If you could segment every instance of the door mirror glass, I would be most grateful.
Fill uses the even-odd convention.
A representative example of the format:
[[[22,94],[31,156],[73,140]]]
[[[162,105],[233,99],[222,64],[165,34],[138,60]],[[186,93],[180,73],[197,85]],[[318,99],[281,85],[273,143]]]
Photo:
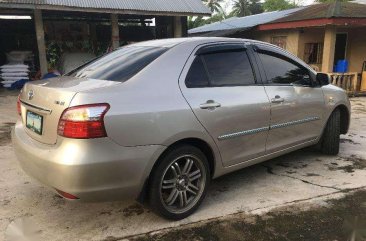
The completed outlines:
[[[324,86],[330,84],[330,78],[328,74],[324,73],[317,73],[316,78],[317,82],[322,86]]]

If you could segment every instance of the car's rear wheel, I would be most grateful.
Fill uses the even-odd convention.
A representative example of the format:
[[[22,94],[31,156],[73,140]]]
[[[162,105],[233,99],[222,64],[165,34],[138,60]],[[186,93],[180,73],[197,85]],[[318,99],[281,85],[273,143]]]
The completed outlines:
[[[182,219],[190,215],[198,208],[205,196],[210,179],[210,173],[207,159],[200,149],[189,145],[182,145],[173,149],[163,156],[158,165],[154,170],[151,177],[150,194],[150,203],[153,210],[166,218],[176,220]]]
[[[331,115],[328,121],[324,131],[323,134],[321,141],[321,152],[328,155],[336,155],[339,153],[340,137],[340,112],[337,108]]]

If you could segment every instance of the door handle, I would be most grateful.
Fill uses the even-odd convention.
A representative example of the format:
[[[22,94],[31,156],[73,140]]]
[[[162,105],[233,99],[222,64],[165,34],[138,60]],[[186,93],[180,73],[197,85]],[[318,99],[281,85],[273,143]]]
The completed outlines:
[[[211,109],[211,110],[215,109],[222,106],[221,105],[221,104],[216,102],[212,100],[208,100],[206,103],[200,104],[200,108],[203,109]]]
[[[273,97],[271,100],[272,103],[280,103],[284,102],[284,98],[282,98],[278,95],[276,95],[274,99]]]

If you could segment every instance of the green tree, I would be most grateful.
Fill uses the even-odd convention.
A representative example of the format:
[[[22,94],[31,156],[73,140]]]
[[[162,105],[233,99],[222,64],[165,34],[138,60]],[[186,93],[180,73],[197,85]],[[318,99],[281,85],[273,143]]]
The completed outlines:
[[[203,1],[206,5],[211,11],[213,13],[222,11],[222,9],[221,4],[223,0],[203,0]]]
[[[351,0],[315,0],[315,2],[322,3],[330,3],[338,1],[341,2],[347,2]]]
[[[269,11],[284,10],[294,8],[299,6],[294,2],[290,2],[286,0],[265,0],[263,4],[263,7],[265,11]]]
[[[238,17],[240,17],[247,16],[251,14],[250,9],[250,2],[247,0],[234,0],[233,3],[233,14]]]
[[[188,29],[190,29],[202,26],[202,25],[206,24],[204,19],[201,17],[188,17]]]
[[[208,24],[221,21],[226,19],[227,18],[232,16],[226,15],[226,13],[222,11],[219,12],[214,14],[209,18],[195,17],[188,17],[188,29],[190,29],[202,26],[206,24]]]
[[[212,17],[206,20],[206,24],[208,23],[212,23],[220,21],[225,20],[227,17],[226,13],[222,11],[221,11],[213,15],[212,16]]]
[[[260,0],[251,0],[249,7],[249,12],[250,10],[251,14],[259,14],[263,12],[264,12],[264,10],[262,4],[261,5]]]

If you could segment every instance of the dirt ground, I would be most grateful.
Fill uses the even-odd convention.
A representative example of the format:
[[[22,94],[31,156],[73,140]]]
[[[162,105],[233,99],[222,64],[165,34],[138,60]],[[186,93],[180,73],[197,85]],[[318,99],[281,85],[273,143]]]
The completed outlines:
[[[9,224],[29,220],[36,226],[43,240],[199,240],[346,240],[355,224],[362,232],[366,210],[366,97],[352,98],[352,121],[349,134],[342,136],[340,154],[334,157],[322,155],[309,149],[301,150],[230,174],[213,181],[205,201],[195,214],[178,222],[167,221],[154,214],[149,208],[132,201],[93,203],[70,202],[60,198],[50,190],[24,174],[17,162],[10,142],[10,131],[18,117],[16,113],[16,92],[0,91],[0,240],[6,240],[4,233],[8,230]]]

